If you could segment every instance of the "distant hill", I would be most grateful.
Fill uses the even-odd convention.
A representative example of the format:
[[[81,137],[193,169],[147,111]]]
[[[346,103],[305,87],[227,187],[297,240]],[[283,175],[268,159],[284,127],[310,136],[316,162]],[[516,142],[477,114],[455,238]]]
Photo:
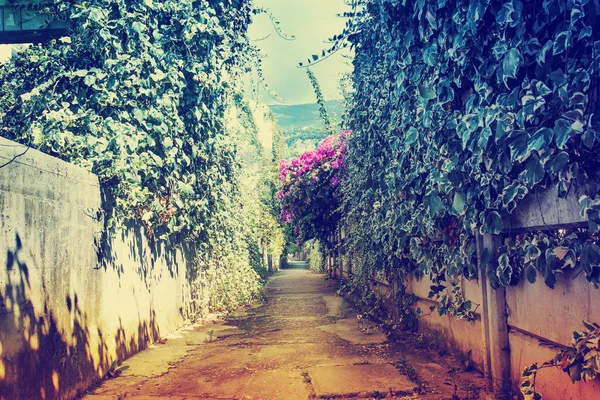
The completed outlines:
[[[319,114],[319,105],[315,103],[313,104],[281,105],[279,104],[269,106],[276,118],[279,126],[283,131],[296,128],[312,127],[321,128],[323,127]],[[344,110],[342,102],[335,100],[325,102],[325,106],[329,114],[334,117],[339,121],[340,117]]]
[[[318,145],[327,135],[324,129],[324,126],[319,114],[319,105],[315,104],[281,105],[273,105],[269,106],[275,117],[278,125],[282,129],[286,144],[286,158],[296,157],[306,151],[314,150]],[[325,106],[329,114],[338,124],[344,111],[342,101],[326,101]]]

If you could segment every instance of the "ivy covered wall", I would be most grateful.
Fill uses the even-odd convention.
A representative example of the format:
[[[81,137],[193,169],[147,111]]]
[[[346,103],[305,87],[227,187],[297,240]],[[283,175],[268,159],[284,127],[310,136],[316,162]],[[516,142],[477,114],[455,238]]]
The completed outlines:
[[[557,197],[579,188],[588,195],[581,198],[582,211],[590,220],[588,231],[564,232],[560,235],[517,237],[503,249],[500,265],[487,273],[496,286],[514,285],[526,278],[533,282],[539,277],[552,287],[557,273],[566,268],[581,267],[589,281],[596,286],[600,281],[600,250],[597,245],[600,136],[598,132],[597,93],[600,50],[600,32],[596,29],[600,6],[595,0],[532,1],[506,0],[423,0],[411,2],[395,0],[362,1],[364,9],[357,8],[343,39],[350,41],[356,52],[353,80],[355,92],[347,123],[353,131],[347,157],[350,177],[345,187],[347,221],[351,227],[350,248],[362,257],[364,273],[379,272],[401,278],[410,273],[430,275],[434,282],[430,296],[439,299],[448,283],[460,277],[477,277],[473,229],[486,233],[501,233],[503,216],[513,211],[521,199],[538,186],[552,186]],[[469,317],[470,303],[448,301],[440,303],[439,311]]]
[[[260,244],[269,252],[281,254],[281,229],[275,218],[272,186],[276,184],[272,155],[257,146],[259,134],[252,111],[244,101],[238,83],[250,67],[256,51],[249,43],[247,31],[252,15],[264,11],[253,10],[250,1],[190,1],[119,0],[78,2],[55,0],[41,10],[54,20],[69,21],[72,28],[64,37],[29,47],[0,68],[0,135],[30,146],[84,168],[97,175],[112,200],[104,204],[105,230],[118,229],[128,220],[141,221],[148,237],[193,243],[199,255],[188,272],[190,281],[198,280],[196,291],[200,297],[209,296],[212,309],[230,310],[260,294],[263,263],[254,256]],[[260,179],[246,183],[241,165],[254,157]]]

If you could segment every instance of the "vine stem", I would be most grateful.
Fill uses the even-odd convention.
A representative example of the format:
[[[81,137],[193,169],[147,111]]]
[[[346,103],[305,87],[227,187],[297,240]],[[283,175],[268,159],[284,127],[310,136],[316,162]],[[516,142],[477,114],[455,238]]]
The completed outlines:
[[[5,167],[12,163],[13,162],[18,158],[23,156],[29,151],[30,147],[27,147],[26,150],[21,153],[14,156],[13,157],[12,159],[5,163],[1,165],[0,164],[0,169]]]

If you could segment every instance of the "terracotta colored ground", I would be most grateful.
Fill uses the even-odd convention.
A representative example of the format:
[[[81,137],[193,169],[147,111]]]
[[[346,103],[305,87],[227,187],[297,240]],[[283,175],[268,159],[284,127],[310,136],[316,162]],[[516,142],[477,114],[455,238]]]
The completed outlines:
[[[485,397],[477,393],[484,383],[479,373],[462,371],[465,363],[443,354],[415,335],[390,341],[374,326],[359,329],[356,313],[336,293],[336,283],[307,271],[303,263],[297,263],[271,279],[265,304],[223,320],[187,327],[168,337],[166,344],[157,344],[126,361],[118,370],[119,377],[106,380],[84,400],[125,399],[271,399],[350,398],[447,399],[476,399]]]

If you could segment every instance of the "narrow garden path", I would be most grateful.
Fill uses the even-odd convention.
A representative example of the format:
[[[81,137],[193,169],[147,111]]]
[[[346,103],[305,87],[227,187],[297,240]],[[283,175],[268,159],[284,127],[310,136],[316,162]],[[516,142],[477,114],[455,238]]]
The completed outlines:
[[[307,270],[305,263],[296,263],[272,277],[268,289],[268,297],[264,305],[253,308],[226,319],[185,328],[168,337],[166,343],[156,345],[126,361],[117,372],[118,377],[107,380],[83,399],[100,400],[129,398],[160,399],[258,399],[363,398],[452,399],[476,399],[483,381],[479,373],[462,371],[460,362],[432,347],[430,342],[416,335],[390,341],[374,326],[359,326],[356,314],[342,298],[336,295],[337,283]]]

